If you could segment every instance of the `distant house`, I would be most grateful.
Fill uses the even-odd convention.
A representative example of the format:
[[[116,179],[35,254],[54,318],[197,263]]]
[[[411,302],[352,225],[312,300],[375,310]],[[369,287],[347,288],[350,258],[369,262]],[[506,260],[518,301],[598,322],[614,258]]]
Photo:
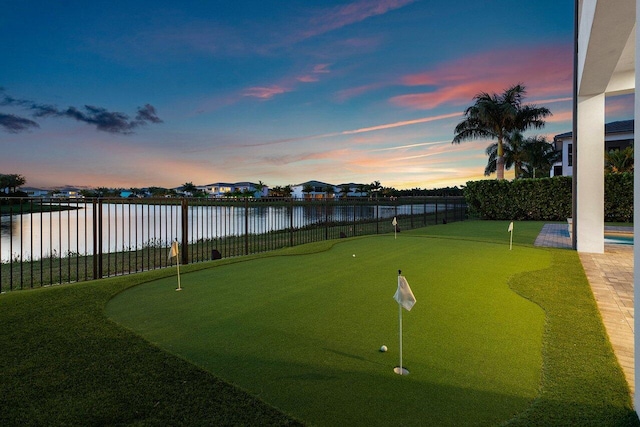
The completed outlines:
[[[215,198],[228,196],[227,194],[236,192],[247,193],[252,193],[252,196],[256,198],[265,197],[268,193],[268,187],[264,186],[261,190],[259,184],[249,182],[227,183],[218,182],[220,183],[214,183],[202,186],[197,186],[197,188],[205,192],[208,197],[213,197]]]
[[[340,197],[358,197],[366,195],[366,193],[358,190],[363,188],[364,186],[363,184],[349,183],[345,183],[337,186],[338,189],[340,189]],[[343,194],[341,190],[345,187],[349,188],[349,192],[347,194]]]
[[[301,199],[308,199],[321,198],[326,197],[327,193],[326,190],[328,187],[333,189],[333,195],[339,192],[339,188],[331,184],[323,182],[312,180],[292,186],[292,198]],[[309,191],[304,191],[308,189]]]
[[[60,190],[53,194],[52,197],[57,198],[79,199],[83,199],[84,197],[78,189],[63,189],[65,190]]]
[[[633,146],[634,136],[634,120],[625,120],[623,121],[618,121],[605,124],[604,147],[605,152],[613,150],[622,150],[629,146]],[[551,171],[551,176],[573,176],[573,158],[572,154],[573,146],[573,135],[571,131],[554,136],[554,141],[555,149],[562,152],[562,160],[554,165]]]
[[[330,198],[357,197],[366,196],[367,192],[359,191],[365,186],[362,184],[350,183],[335,185],[319,181],[312,180],[292,186],[292,198],[305,199],[323,198],[327,196],[327,187],[331,188],[334,191],[329,194]],[[346,195],[342,193],[342,189],[346,186],[350,189]],[[312,191],[304,192],[305,188]]]
[[[49,190],[27,187],[23,187],[19,190],[26,193],[28,197],[45,197],[49,194]]]

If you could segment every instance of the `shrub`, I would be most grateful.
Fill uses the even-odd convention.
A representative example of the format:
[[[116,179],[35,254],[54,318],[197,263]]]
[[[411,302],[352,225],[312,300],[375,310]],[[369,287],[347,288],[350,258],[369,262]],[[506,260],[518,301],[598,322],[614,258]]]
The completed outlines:
[[[471,181],[467,182],[464,192],[470,215],[492,220],[532,220],[561,221],[572,216],[572,176],[561,176],[549,178],[506,180],[491,180]],[[629,173],[605,174],[605,221],[614,222],[631,222],[633,218],[633,174]]]
[[[633,216],[634,182],[633,173],[626,172],[624,173],[612,173],[605,175],[605,221],[612,222],[633,222]]]

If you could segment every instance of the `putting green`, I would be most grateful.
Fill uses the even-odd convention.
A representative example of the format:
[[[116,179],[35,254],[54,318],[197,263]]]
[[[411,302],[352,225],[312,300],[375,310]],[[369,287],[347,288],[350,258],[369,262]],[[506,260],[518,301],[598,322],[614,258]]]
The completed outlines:
[[[313,425],[487,425],[503,423],[528,407],[537,394],[540,385],[542,337],[545,319],[542,308],[510,291],[508,279],[518,273],[548,268],[551,254],[543,249],[498,244],[403,235],[396,238],[386,235],[340,241],[326,251],[304,255],[281,255],[230,264],[182,275],[182,292],[175,292],[176,278],[164,279],[134,287],[116,296],[107,306],[107,315],[164,349],[183,358],[244,389],[285,412]],[[398,269],[402,269],[417,299],[411,312],[403,311],[403,364],[411,373],[407,376],[394,375],[393,368],[399,364],[398,307],[392,297],[396,289]],[[390,349],[385,354],[377,351],[383,343]]]

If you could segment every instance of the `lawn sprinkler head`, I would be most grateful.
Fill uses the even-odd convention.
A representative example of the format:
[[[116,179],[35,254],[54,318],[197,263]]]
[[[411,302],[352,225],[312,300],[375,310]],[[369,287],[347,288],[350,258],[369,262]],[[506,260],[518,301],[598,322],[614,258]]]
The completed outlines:
[[[381,346],[379,351],[382,352],[387,352],[388,349],[386,345],[383,345]]]

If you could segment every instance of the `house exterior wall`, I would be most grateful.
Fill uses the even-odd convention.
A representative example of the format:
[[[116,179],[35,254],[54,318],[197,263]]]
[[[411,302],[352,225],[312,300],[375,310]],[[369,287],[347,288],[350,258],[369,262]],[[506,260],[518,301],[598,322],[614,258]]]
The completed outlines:
[[[561,176],[573,176],[573,167],[572,148],[573,140],[572,136],[568,136],[555,139],[556,148],[562,151],[562,157],[561,161],[554,164],[551,170],[551,176],[559,176],[560,174],[553,172],[557,166],[562,168]],[[633,144],[634,134],[633,132],[622,132],[620,133],[610,133],[604,135],[604,151],[607,152],[612,149],[623,149]]]

